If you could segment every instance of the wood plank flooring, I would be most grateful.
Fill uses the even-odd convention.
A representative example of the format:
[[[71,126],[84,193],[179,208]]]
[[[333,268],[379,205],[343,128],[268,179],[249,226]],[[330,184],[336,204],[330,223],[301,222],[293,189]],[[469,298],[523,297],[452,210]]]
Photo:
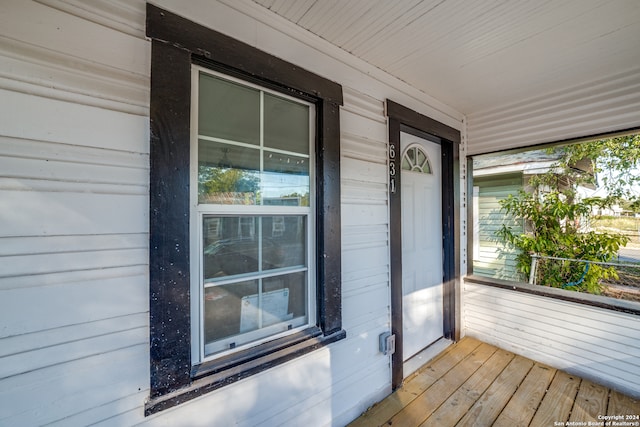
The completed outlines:
[[[563,425],[607,425],[597,416],[616,415],[640,416],[640,400],[634,399],[602,386],[533,361],[471,338],[465,338],[450,347],[405,381],[404,386],[371,408],[352,423],[350,427],[393,426],[417,427],[434,426],[440,427],[455,426],[553,427]],[[636,422],[640,423],[638,419],[622,419],[617,422]]]

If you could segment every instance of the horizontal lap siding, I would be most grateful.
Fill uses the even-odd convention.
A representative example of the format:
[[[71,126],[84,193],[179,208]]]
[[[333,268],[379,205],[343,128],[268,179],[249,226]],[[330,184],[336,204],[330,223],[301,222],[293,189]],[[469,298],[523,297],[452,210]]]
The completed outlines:
[[[519,104],[505,106],[489,111],[470,114],[467,118],[468,154],[476,154],[588,136],[640,127],[640,118],[638,114],[640,107],[640,68],[623,71],[612,77],[593,82],[583,82],[555,93],[544,94],[533,99],[522,100]]]
[[[109,14],[119,10],[140,18],[136,26],[144,28],[144,4],[96,2],[94,12],[76,10],[76,14],[63,11],[70,4],[56,0],[4,2],[0,22],[0,398],[0,425],[90,425],[136,409],[138,418],[149,388],[148,261],[148,178],[149,172],[148,137],[148,43],[141,32],[134,34],[115,29],[109,25],[133,27]]]
[[[345,87],[344,92],[344,105],[341,116],[342,182],[342,217],[343,321],[349,340],[333,358],[350,367],[346,370],[336,385],[332,399],[333,425],[346,424],[355,413],[354,406],[362,411],[375,402],[376,396],[381,396],[390,391],[390,371],[389,358],[378,351],[378,335],[390,330],[389,245],[387,170],[387,131],[382,101]],[[309,421],[313,425],[313,417]]]
[[[634,395],[640,395],[640,319],[635,316],[578,304],[481,285],[465,283],[464,326],[468,335],[528,357]]]

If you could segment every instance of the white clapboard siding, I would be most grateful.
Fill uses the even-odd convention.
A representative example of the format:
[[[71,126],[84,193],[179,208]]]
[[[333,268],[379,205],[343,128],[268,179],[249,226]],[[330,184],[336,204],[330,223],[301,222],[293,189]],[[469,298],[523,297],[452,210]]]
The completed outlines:
[[[145,35],[145,1],[140,1],[122,0],[94,1],[89,5],[83,0],[34,0],[37,2],[84,19],[138,38],[143,38]]]
[[[622,71],[616,75],[599,80],[568,87],[560,92],[541,95],[533,99],[526,99],[514,105],[508,105],[493,110],[471,114],[467,118],[468,154],[476,154],[532,145],[540,143],[560,141],[573,138],[578,138],[640,127],[640,93],[637,89],[640,85],[640,68]]]
[[[143,155],[149,153],[149,121],[147,117],[119,112],[73,102],[63,101],[0,89],[0,120],[3,137],[11,137],[19,140],[23,139],[28,141],[57,143],[62,145],[53,150],[67,150],[69,146],[90,147],[102,150],[105,155],[112,153],[117,156],[125,152],[140,156],[139,165],[149,165]]]
[[[24,93],[31,93],[56,99],[71,101],[137,114],[148,112],[148,86],[145,81],[148,76],[150,52],[146,48],[148,43],[143,37],[116,30],[104,20],[98,24],[69,12],[44,5],[44,3],[59,4],[65,1],[49,1],[39,4],[34,1],[5,0],[2,7],[11,12],[0,14],[0,55],[1,59],[0,87]],[[144,11],[144,2],[136,2],[140,11]],[[92,10],[85,5],[74,10]],[[142,25],[144,15],[137,18]],[[100,1],[92,4],[105,4]]]
[[[8,290],[0,290],[0,316],[3,320],[0,326],[0,339],[2,338],[41,331],[53,332],[55,328],[78,324],[95,322],[104,319],[112,319],[132,314],[148,311],[148,267],[116,268],[98,272],[87,271],[81,281],[74,274],[61,274],[57,284],[44,286],[20,287]],[[31,346],[38,346],[38,342],[33,342]],[[29,283],[27,276],[23,282]],[[106,273],[113,277],[101,273]]]
[[[0,424],[10,426],[25,426],[42,425],[57,421],[63,422],[65,418],[74,416],[135,394],[141,398],[139,391],[148,389],[148,370],[146,364],[139,363],[149,357],[148,345],[135,339],[118,343],[114,341],[113,350],[40,369],[3,379],[0,383],[0,399],[4,404],[0,406]]]
[[[632,395],[640,396],[640,322],[637,316],[560,300],[466,282],[464,286],[464,326],[466,334],[517,353],[609,386]]]
[[[109,14],[117,8],[136,16],[138,29],[144,29],[144,2],[133,3],[96,1],[89,4],[72,0],[10,1],[3,2],[0,18],[0,401],[0,425],[91,425],[134,410],[138,419],[149,388],[148,253],[149,124],[148,119],[149,70],[149,44],[142,33],[127,25],[126,13]]]

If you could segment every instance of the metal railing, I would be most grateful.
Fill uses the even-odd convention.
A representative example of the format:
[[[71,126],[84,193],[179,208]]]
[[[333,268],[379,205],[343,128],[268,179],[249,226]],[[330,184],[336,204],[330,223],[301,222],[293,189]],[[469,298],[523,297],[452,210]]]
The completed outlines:
[[[547,285],[551,280],[559,288],[570,288],[574,290],[586,291],[581,286],[591,267],[596,265],[606,269],[607,273],[599,281],[599,289],[604,295],[622,299],[640,301],[640,264],[610,261],[606,262],[548,256],[533,254],[532,256],[529,283],[535,285]],[[552,280],[544,276],[551,271],[555,273],[559,271],[566,272],[563,282],[561,277],[556,277]],[[548,263],[559,263],[553,266]]]

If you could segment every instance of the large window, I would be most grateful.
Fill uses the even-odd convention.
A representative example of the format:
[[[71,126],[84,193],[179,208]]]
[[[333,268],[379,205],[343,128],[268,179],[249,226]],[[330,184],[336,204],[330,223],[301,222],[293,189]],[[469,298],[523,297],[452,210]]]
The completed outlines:
[[[151,414],[291,360],[347,336],[341,322],[340,132],[339,115],[342,98],[341,86],[311,72],[149,4],[147,8],[147,35],[152,41],[150,123],[150,377],[151,393],[145,412]]]
[[[473,178],[469,193],[473,195],[472,212],[473,236],[470,247],[473,275],[494,279],[485,282],[500,283],[504,280],[527,283],[518,289],[588,302],[596,302],[613,307],[622,299],[627,311],[629,305],[626,301],[640,302],[640,252],[639,248],[640,208],[640,136],[636,134],[623,134],[597,139],[474,156],[472,160]],[[611,297],[606,300],[592,295]]]
[[[313,144],[315,109],[312,104],[194,66],[192,85],[192,103],[198,114],[192,114],[192,206],[197,206],[192,212],[192,252],[199,255],[192,258],[192,295],[198,295],[191,300],[200,316],[194,323],[192,335],[199,337],[195,362],[234,351],[272,337],[292,333],[315,323],[315,286],[313,266],[315,251],[313,243],[315,193],[312,188],[314,148]]]

